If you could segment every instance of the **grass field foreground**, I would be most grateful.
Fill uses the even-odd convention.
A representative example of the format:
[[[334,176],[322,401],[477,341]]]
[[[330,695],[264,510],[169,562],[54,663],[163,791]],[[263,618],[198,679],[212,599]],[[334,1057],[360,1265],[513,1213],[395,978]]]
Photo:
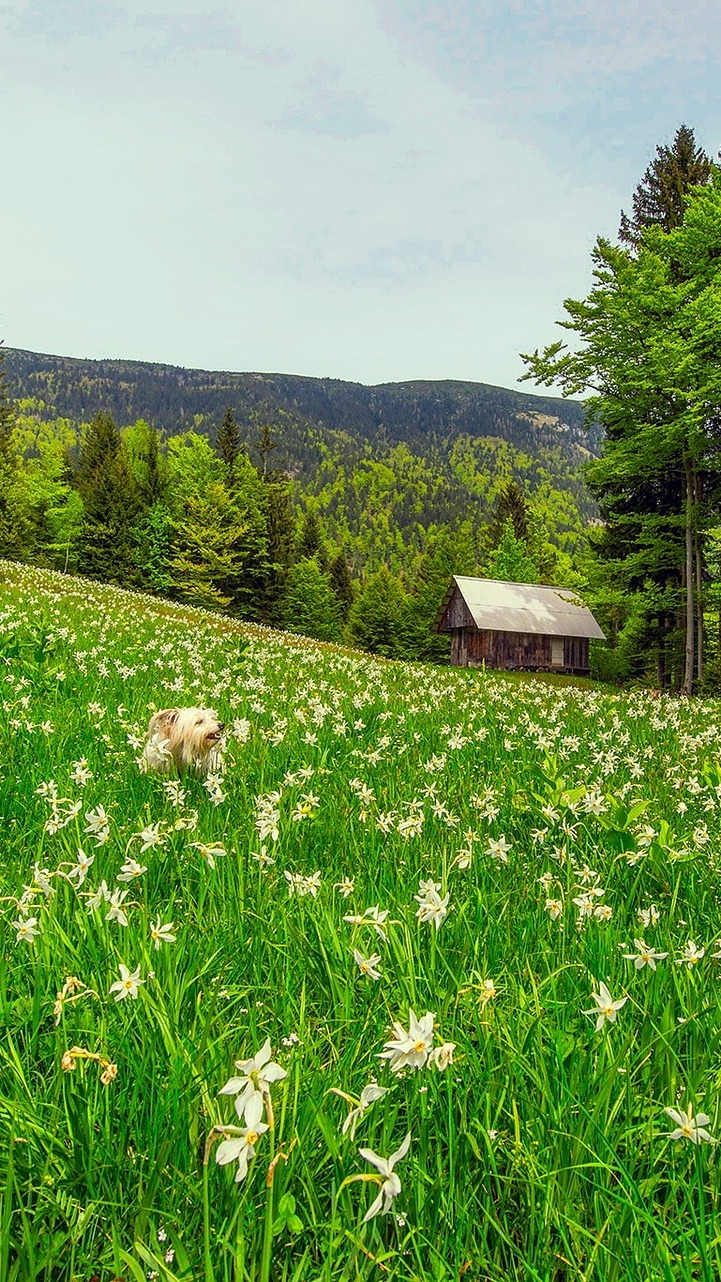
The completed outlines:
[[[3,834],[0,1089],[0,1281],[173,1278],[206,1282],[348,1282],[352,1279],[643,1282],[717,1279],[721,1274],[717,1138],[721,1138],[720,703],[677,700],[383,661],[59,575],[5,564],[0,581],[0,810]],[[227,726],[225,769],[207,779],[143,775],[137,765],[150,714],[173,704],[214,706]]]

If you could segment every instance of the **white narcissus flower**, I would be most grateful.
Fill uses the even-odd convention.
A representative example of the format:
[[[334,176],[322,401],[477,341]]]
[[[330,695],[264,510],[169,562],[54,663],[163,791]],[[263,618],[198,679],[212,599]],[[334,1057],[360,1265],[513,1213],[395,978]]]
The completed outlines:
[[[702,959],[705,954],[705,948],[697,948],[694,941],[689,939],[687,942],[683,955],[679,958],[675,959],[677,965],[687,965],[689,969],[695,965]]]
[[[689,1103],[687,1111],[673,1109],[668,1107],[663,1111],[676,1123],[677,1129],[668,1136],[672,1139],[686,1139],[695,1145],[703,1142],[712,1143],[717,1142],[705,1128],[710,1124],[710,1117],[702,1112],[693,1117],[693,1106]]]
[[[209,843],[195,842],[190,844],[191,848],[198,849],[202,856],[206,861],[211,869],[215,869],[215,862],[216,858],[226,856],[227,852],[225,848],[221,843],[215,842]]]
[[[597,1015],[596,1029],[600,1030],[606,1021],[615,1022],[617,1013],[628,1000],[627,996],[614,1002],[605,983],[600,982],[598,993],[592,993],[592,999],[596,1002],[596,1007],[582,1013]]]
[[[428,1011],[419,1021],[412,1009],[409,1009],[409,1029],[407,1033],[399,1023],[394,1022],[392,1027],[396,1037],[384,1044],[384,1049],[378,1057],[389,1059],[391,1071],[397,1073],[408,1067],[420,1069],[426,1065],[432,1048],[434,1028],[434,1015]]]
[[[27,943],[32,943],[34,939],[40,935],[40,931],[36,928],[38,919],[35,916],[26,918],[20,917],[11,924],[16,931],[16,942],[23,941]]]
[[[420,882],[420,889],[421,893],[413,897],[419,905],[416,914],[417,919],[421,922],[433,923],[438,931],[447,914],[450,894],[442,898],[439,893],[440,886],[431,882]]]
[[[242,1129],[238,1135],[224,1140],[218,1147],[216,1154],[216,1163],[223,1165],[238,1160],[238,1169],[235,1176],[235,1181],[240,1182],[245,1178],[248,1172],[248,1164],[255,1156],[255,1146],[261,1134],[269,1129],[268,1124],[259,1121]]]
[[[369,1149],[363,1148],[359,1150],[361,1156],[378,1170],[383,1177],[379,1194],[364,1216],[363,1223],[367,1222],[379,1214],[387,1214],[391,1209],[393,1201],[401,1191],[401,1185],[399,1177],[394,1173],[394,1167],[408,1152],[411,1141],[410,1131],[398,1150],[387,1159],[383,1159]]]
[[[150,927],[150,935],[156,949],[159,949],[161,943],[172,943],[176,941],[176,936],[171,933],[173,928],[174,923],[170,922],[162,925],[159,918],[158,921]]]
[[[634,939],[634,946],[637,950],[635,954],[624,954],[624,959],[634,961],[635,967],[638,971],[647,965],[651,970],[656,970],[656,961],[664,959],[669,956],[667,952],[657,952],[642,939]]]
[[[115,879],[119,882],[123,882],[128,883],[140,877],[147,871],[147,867],[140,864],[133,857],[128,857],[121,867]]]
[[[284,1079],[287,1075],[286,1070],[271,1061],[271,1045],[269,1037],[255,1056],[245,1061],[236,1061],[235,1067],[240,1070],[240,1076],[231,1077],[219,1093],[223,1095],[236,1095],[235,1108],[239,1117],[244,1117],[247,1125],[256,1129],[263,1112],[264,1097],[269,1095],[269,1084]]]
[[[145,981],[140,976],[140,965],[131,973],[128,967],[120,962],[119,969],[121,978],[110,986],[109,992],[116,994],[114,1001],[118,1002],[128,997],[135,1000],[138,994],[139,988]]]
[[[86,878],[87,874],[95,859],[95,855],[87,856],[82,848],[78,848],[78,855],[76,864],[70,868],[67,875],[69,880],[76,880],[78,889],[82,886]]]
[[[381,979],[381,973],[377,968],[381,958],[379,954],[374,954],[367,958],[363,957],[358,949],[353,949],[353,957],[361,973],[365,975],[372,980],[377,981]]]

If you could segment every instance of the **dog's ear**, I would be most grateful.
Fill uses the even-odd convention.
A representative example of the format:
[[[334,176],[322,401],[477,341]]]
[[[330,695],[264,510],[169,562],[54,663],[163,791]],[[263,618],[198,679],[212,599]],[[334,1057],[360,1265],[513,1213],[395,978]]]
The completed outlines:
[[[157,712],[151,720],[151,728],[157,728],[170,729],[176,723],[181,709],[175,708],[171,708]]]

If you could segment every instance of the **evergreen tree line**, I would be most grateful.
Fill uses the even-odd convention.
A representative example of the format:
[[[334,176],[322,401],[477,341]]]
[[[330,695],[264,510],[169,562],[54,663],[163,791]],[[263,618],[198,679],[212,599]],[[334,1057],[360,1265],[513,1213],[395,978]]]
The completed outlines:
[[[384,656],[448,660],[448,637],[435,635],[430,629],[453,574],[487,573],[491,577],[533,582],[553,574],[556,557],[514,481],[503,486],[488,520],[479,515],[455,530],[443,525],[433,530],[412,575],[395,574],[385,565],[366,575],[354,573],[353,549],[335,546],[327,536],[315,509],[299,510],[286,472],[272,465],[276,444],[270,427],[262,427],[252,462],[232,410],[225,413],[213,447],[206,437],[190,431],[164,441],[156,429],[143,420],[120,430],[109,413],[100,411],[83,432],[78,448],[73,424],[58,419],[30,442],[17,423],[0,363],[0,556],[26,560],[245,618],[326,641],[347,641]]]
[[[619,675],[644,674],[687,695],[700,688],[718,690],[721,674],[721,190],[721,170],[696,143],[692,128],[680,126],[671,146],[659,146],[634,195],[632,216],[622,215],[618,244],[599,237],[593,252],[594,285],[587,299],[567,302],[563,327],[577,335],[573,350],[560,341],[525,357],[529,376],[572,397],[590,391],[589,412],[605,429],[603,453],[586,468],[586,479],[599,505],[601,522],[592,536],[593,559],[589,562],[590,595],[611,639],[606,671]],[[706,662],[713,611],[718,611],[712,667]]]

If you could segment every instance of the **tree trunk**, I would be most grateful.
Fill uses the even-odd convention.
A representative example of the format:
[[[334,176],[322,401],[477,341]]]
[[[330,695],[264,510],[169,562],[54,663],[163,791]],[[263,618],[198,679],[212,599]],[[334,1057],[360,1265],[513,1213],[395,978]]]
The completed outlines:
[[[696,673],[698,685],[703,681],[704,671],[704,624],[703,601],[703,559],[700,533],[698,528],[699,522],[700,498],[700,482],[698,474],[694,475],[694,498],[695,520],[694,536],[695,550],[696,625]]]
[[[685,608],[685,651],[684,674],[680,691],[682,695],[691,696],[693,689],[694,661],[695,657],[694,632],[695,619],[694,598],[694,551],[693,528],[694,494],[690,463],[687,456],[684,460],[685,467],[683,493],[685,512],[685,551],[684,574]]]

